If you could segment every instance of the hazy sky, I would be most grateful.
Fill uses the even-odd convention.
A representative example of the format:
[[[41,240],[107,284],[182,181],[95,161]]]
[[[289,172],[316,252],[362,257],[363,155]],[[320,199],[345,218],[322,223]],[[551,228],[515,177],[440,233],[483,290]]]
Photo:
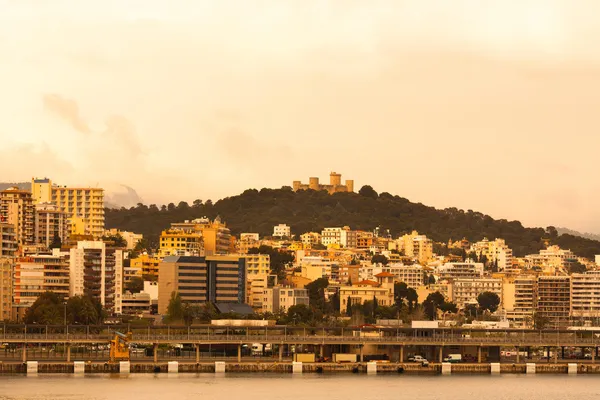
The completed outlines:
[[[527,225],[556,225],[600,233],[600,183],[597,177],[600,141],[600,3],[596,0],[392,0],[388,1],[326,0],[102,1],[0,0],[0,181],[29,179],[33,176],[48,176],[60,184],[99,184],[109,188],[118,183],[133,186],[148,204],[218,198],[239,193],[246,188],[278,187],[316,175],[327,181],[331,169],[354,181],[357,188],[365,184],[433,206],[474,209],[498,218],[519,219]]]

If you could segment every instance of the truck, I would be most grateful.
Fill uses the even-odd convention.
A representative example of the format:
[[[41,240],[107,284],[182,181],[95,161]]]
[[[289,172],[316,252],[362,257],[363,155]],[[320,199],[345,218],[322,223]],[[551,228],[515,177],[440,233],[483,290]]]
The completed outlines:
[[[449,363],[460,363],[462,360],[462,355],[460,354],[449,354],[448,357],[444,358],[443,361]]]
[[[337,353],[333,354],[333,362],[339,363],[350,362],[356,362],[357,360],[357,355],[355,354],[341,353]]]

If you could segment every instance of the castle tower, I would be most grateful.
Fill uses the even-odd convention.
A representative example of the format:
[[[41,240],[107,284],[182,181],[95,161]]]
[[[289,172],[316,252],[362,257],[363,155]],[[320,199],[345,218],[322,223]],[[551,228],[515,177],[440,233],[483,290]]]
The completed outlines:
[[[309,180],[309,189],[316,190],[316,191],[320,190],[319,179],[318,177],[310,177]]]
[[[339,174],[335,172],[331,172],[330,175],[330,185],[334,187],[334,188],[341,185],[341,174]]]
[[[299,190],[300,190],[301,181],[293,181],[293,191],[295,192]]]
[[[348,192],[354,192],[354,181],[352,180],[346,180],[345,183],[346,183],[346,187]]]

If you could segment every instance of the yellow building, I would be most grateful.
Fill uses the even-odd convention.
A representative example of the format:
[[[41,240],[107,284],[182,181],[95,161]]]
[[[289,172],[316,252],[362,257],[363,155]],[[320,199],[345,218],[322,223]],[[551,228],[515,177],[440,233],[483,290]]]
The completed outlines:
[[[207,217],[196,219],[189,221],[189,220],[179,223],[172,223],[170,228],[199,234],[203,237],[204,251],[206,255],[224,254],[235,253],[235,241],[232,241],[230,232],[225,223],[221,221],[220,217],[216,217],[214,221],[210,221]]]
[[[53,185],[50,179],[37,179],[33,178],[31,186],[34,203],[53,202],[61,211],[65,212],[71,223],[71,234],[84,235],[91,235],[95,238],[101,238],[104,232],[104,190],[100,188],[82,187],[64,187]]]
[[[158,256],[162,258],[169,256],[183,256],[187,255],[192,256],[200,256],[204,255],[203,237],[200,232],[171,228],[161,232]]]
[[[398,248],[396,249],[403,251],[406,256],[416,259],[420,264],[427,264],[433,257],[433,242],[424,235],[420,235],[417,231],[413,231],[411,234],[407,234],[403,236],[396,241]]]
[[[142,254],[137,257],[130,260],[130,268],[140,271],[141,276],[147,275],[152,276],[157,278],[159,273],[159,267],[161,260],[160,258],[148,255],[149,254]]]
[[[379,306],[392,306],[394,303],[394,275],[384,272],[376,275],[377,281],[363,281],[351,286],[343,286],[339,288],[340,300],[340,312],[345,313],[348,307],[357,304],[362,304],[375,298]]]

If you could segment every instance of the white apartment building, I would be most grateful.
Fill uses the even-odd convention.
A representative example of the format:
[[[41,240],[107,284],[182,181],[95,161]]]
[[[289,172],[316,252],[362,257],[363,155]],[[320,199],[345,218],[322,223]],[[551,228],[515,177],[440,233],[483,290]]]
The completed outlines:
[[[106,248],[105,243],[101,241],[79,241],[76,248],[70,248],[70,295],[82,295],[86,294],[96,298],[106,309],[115,314],[122,314],[123,252],[119,249]]]
[[[533,313],[536,302],[535,298],[536,294],[536,278],[532,276],[518,276],[511,280],[503,283],[503,307],[506,312],[506,318],[510,321],[513,326],[517,327],[530,328],[533,324]]]
[[[321,233],[321,243],[325,246],[334,245],[338,245],[344,248],[357,248],[357,242],[358,232],[352,230],[347,226],[341,228],[337,227],[333,228],[325,228]]]
[[[600,271],[589,271],[585,273],[571,274],[571,307],[570,314],[573,319],[593,319],[600,318]]]
[[[467,304],[477,304],[477,297],[484,292],[491,292],[496,294],[500,297],[501,301],[499,308],[502,308],[502,285],[503,287],[502,279],[488,278],[460,278],[454,280],[452,287],[452,298],[459,308],[463,308]]]
[[[275,226],[273,230],[273,236],[276,237],[284,237],[291,238],[291,229],[288,225],[284,224],[280,224],[276,226]]]
[[[365,263],[361,265],[359,272],[359,276],[361,280],[376,280],[376,276],[381,273],[389,273],[393,275],[395,281],[406,283],[408,287],[416,288],[424,284],[423,267],[417,264],[411,265],[404,265],[401,263],[393,263],[386,265],[376,265],[369,263]]]
[[[309,298],[307,289],[292,288],[276,286],[271,288],[265,288],[263,292],[262,307],[262,312],[268,312],[272,313],[287,312],[290,307],[302,304],[309,305]]]
[[[547,247],[547,249],[540,250],[539,254],[534,254],[525,256],[525,266],[529,268],[552,272],[556,269],[563,268],[568,268],[571,263],[577,260],[577,256],[571,251],[562,249],[556,245]]]
[[[497,262],[499,272],[511,272],[513,269],[513,255],[512,250],[506,244],[504,239],[496,239],[493,241],[489,241],[486,237],[483,240],[472,244],[469,252],[474,252],[479,256],[485,256],[488,261],[492,263]]]
[[[479,278],[483,276],[484,271],[484,267],[483,263],[476,263],[468,260],[467,262],[456,262],[446,263],[443,265],[436,267],[435,272],[440,279],[447,279],[470,278]]]

